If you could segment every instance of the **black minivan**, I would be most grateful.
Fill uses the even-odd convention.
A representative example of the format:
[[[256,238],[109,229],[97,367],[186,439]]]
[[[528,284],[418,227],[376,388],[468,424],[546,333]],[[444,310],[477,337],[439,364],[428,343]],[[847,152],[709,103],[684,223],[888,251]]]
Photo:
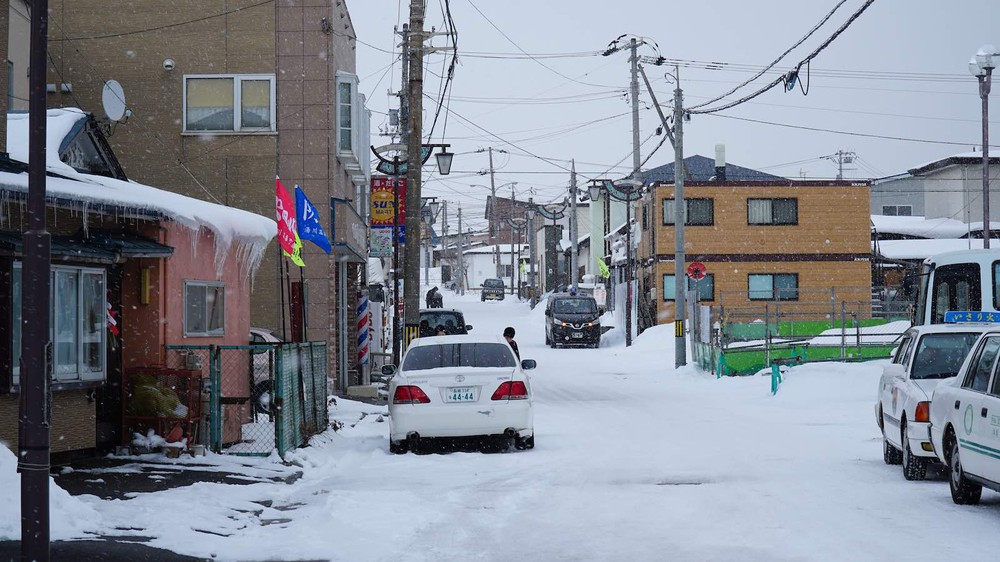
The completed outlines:
[[[599,347],[601,335],[600,314],[595,299],[590,296],[571,293],[557,293],[550,296],[547,302],[545,313],[546,318],[545,339],[547,344],[554,348],[560,346],[585,346],[595,348]]]

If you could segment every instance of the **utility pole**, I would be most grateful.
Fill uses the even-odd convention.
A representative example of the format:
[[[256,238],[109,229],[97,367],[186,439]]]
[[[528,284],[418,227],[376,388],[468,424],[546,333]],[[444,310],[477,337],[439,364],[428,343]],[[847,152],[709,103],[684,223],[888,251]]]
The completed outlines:
[[[491,202],[489,224],[490,235],[495,245],[495,254],[496,272],[497,278],[502,278],[501,273],[501,267],[499,247],[499,226],[496,219],[496,193],[493,158],[493,151],[492,147],[488,147],[491,196]]]
[[[535,263],[535,248],[537,233],[534,226],[534,220],[536,212],[533,202],[533,198],[529,197],[528,220],[529,246],[529,253],[530,267],[529,278],[531,290],[530,306],[533,310],[536,304],[537,300],[536,294],[537,290]]]
[[[46,141],[47,129],[46,92],[48,0],[33,0],[30,12],[29,112],[28,230],[23,234],[22,305],[22,338],[20,380],[18,459],[17,469],[20,474],[21,559],[47,562],[50,558],[50,497],[49,493],[51,392],[49,384],[51,367],[48,358],[51,348],[49,330],[51,267],[50,259],[51,237],[46,228]]]
[[[409,73],[407,85],[408,108],[407,155],[407,180],[406,207],[408,211],[405,223],[406,241],[404,248],[405,279],[404,284],[404,340],[407,345],[412,337],[416,336],[419,326],[420,290],[419,277],[421,212],[421,168],[423,163],[422,143],[423,72],[424,30],[424,0],[410,0],[410,14],[408,44],[408,60]]]
[[[837,180],[843,180],[844,164],[851,164],[857,156],[854,152],[839,150],[833,155],[825,158],[836,161],[838,168]]]
[[[573,291],[577,291],[579,282],[578,245],[577,201],[577,180],[575,168],[575,159],[571,159],[571,166],[570,197],[570,218],[571,258],[570,262],[571,272],[570,280]]]
[[[458,284],[459,294],[464,296],[465,292],[464,257],[464,243],[462,219],[462,213],[461,202],[459,202],[458,213]]]
[[[676,87],[674,93],[674,108],[673,112],[675,149],[674,184],[675,188],[674,199],[675,250],[674,254],[675,304],[675,367],[686,366],[685,312],[686,302],[685,234],[684,227],[686,216],[686,203],[684,199],[684,189],[683,122],[684,118],[682,89],[680,84],[679,67],[675,66]]]
[[[447,255],[448,241],[448,225],[447,200],[442,201],[442,221],[443,223],[441,241],[441,258],[439,261],[441,271],[442,283],[443,281],[443,266],[444,268],[443,258]],[[433,245],[431,251],[431,255],[433,258]]]
[[[515,188],[516,182],[511,184],[511,198],[508,210],[508,223],[510,227],[510,241],[511,263],[511,295],[515,295],[515,283],[515,269],[516,269],[514,248],[515,236],[514,222],[513,221],[515,209]]]
[[[641,189],[642,176],[641,171],[638,90],[638,41],[632,37],[630,44],[631,81],[630,88],[632,104],[633,167],[632,179],[640,182],[640,187],[634,189]],[[631,346],[632,340],[633,306],[635,298],[633,293],[634,275],[633,259],[631,213],[633,202],[627,198],[625,203],[627,207],[626,236],[626,313],[626,347]]]

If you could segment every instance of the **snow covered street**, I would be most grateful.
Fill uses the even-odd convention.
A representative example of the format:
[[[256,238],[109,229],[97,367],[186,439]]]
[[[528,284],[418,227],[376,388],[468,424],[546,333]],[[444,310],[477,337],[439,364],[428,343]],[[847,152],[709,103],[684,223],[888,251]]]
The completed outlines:
[[[466,453],[389,455],[385,407],[338,399],[330,417],[346,424],[338,432],[328,431],[293,456],[305,474],[294,483],[202,484],[109,501],[92,496],[59,499],[60,505],[75,503],[53,517],[53,539],[77,538],[85,533],[154,535],[151,545],[189,555],[226,560],[693,560],[983,560],[1000,550],[1000,495],[985,491],[982,506],[953,506],[943,472],[932,468],[925,482],[905,482],[898,466],[885,466],[873,411],[880,368],[877,364],[816,364],[793,368],[776,396],[771,396],[769,377],[716,378],[689,367],[675,373],[670,326],[647,331],[628,350],[614,332],[607,334],[601,349],[550,349],[543,345],[542,310],[514,300],[481,303],[472,292],[462,299],[445,291],[445,306],[463,309],[474,333],[500,333],[507,324],[515,327],[522,357],[536,359],[539,367],[531,373],[535,395],[536,449],[499,454]],[[0,462],[0,479],[15,505],[17,483],[11,462]],[[0,538],[17,539],[17,513],[0,516]],[[75,515],[87,514],[86,521],[65,522]],[[209,461],[228,462],[227,457],[209,456]]]

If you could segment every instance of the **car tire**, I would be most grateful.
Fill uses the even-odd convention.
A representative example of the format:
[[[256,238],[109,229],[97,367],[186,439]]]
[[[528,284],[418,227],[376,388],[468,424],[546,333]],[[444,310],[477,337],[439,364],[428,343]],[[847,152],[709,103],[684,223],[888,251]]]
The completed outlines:
[[[953,500],[955,504],[964,505],[975,505],[980,502],[982,491],[982,486],[974,483],[969,480],[964,473],[960,458],[958,439],[953,437],[949,462],[951,468],[949,481],[951,494]]]
[[[902,463],[902,452],[894,447],[886,438],[883,430],[883,459],[886,465],[898,465]]]
[[[909,444],[909,440],[906,435],[905,419],[901,429],[901,443],[903,444],[902,459],[901,460],[904,478],[910,481],[915,481],[924,480],[926,475],[926,470],[928,462],[927,459],[913,455],[912,451]]]
[[[523,438],[517,438],[515,444],[515,449],[520,450],[528,450],[534,448],[534,436],[533,435]]]
[[[251,402],[254,414],[271,415],[272,391],[272,384],[270,380],[265,380],[254,385],[251,395]]]
[[[392,454],[405,454],[408,452],[408,448],[406,442],[404,441],[395,442],[390,440],[389,445],[389,452]]]

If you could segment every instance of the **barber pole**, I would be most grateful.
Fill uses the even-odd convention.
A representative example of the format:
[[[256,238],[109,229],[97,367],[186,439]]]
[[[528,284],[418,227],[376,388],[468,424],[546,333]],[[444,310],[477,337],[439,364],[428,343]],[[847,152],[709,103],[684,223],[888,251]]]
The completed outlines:
[[[359,298],[357,309],[357,327],[358,365],[366,365],[369,359],[370,343],[370,330],[369,301],[367,295],[362,294]]]

